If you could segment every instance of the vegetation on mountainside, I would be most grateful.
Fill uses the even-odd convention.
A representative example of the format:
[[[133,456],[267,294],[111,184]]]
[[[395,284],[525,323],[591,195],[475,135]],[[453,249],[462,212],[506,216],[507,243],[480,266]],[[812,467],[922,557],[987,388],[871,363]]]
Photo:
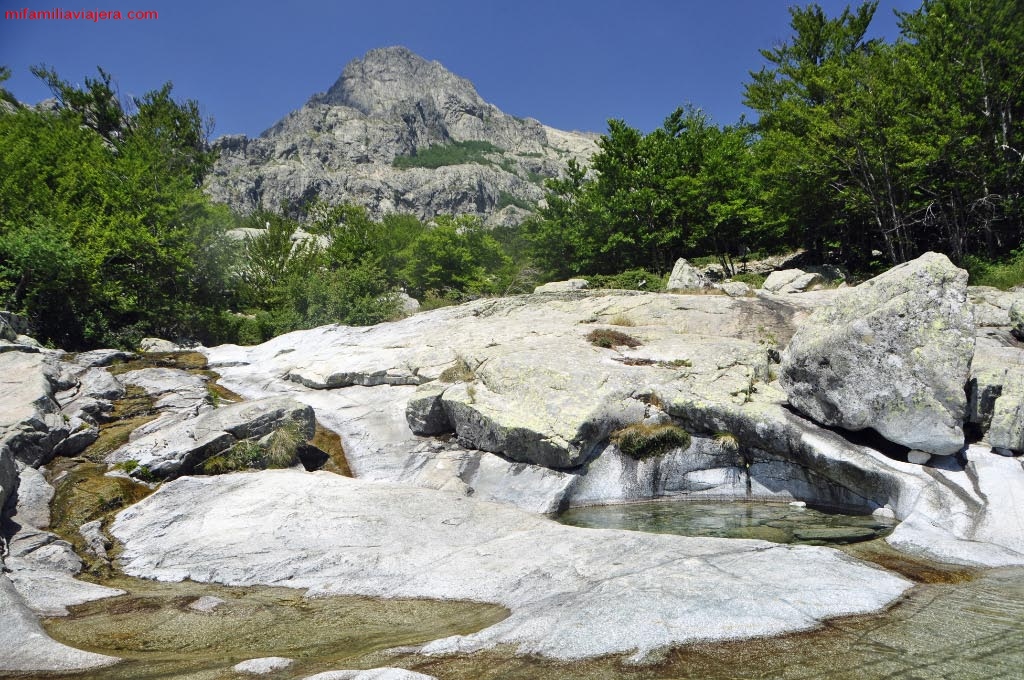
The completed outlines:
[[[486,165],[493,163],[487,158],[487,154],[499,154],[505,151],[486,141],[469,140],[441,145],[435,145],[419,150],[410,156],[399,156],[394,159],[393,166],[400,169],[417,168],[425,168],[434,169],[445,166],[474,163]]]
[[[761,52],[766,64],[746,82],[745,101],[758,115],[758,122],[717,125],[696,107],[680,107],[646,135],[619,120],[611,120],[589,169],[571,162],[564,177],[546,180],[547,197],[520,228],[485,229],[477,217],[438,217],[429,225],[408,214],[371,219],[362,208],[302,202],[243,218],[209,201],[200,188],[214,161],[197,102],[174,100],[171,85],[123,102],[105,71],[76,88],[45,67],[35,69],[58,101],[52,112],[23,106],[2,86],[10,71],[0,66],[0,307],[27,315],[38,339],[70,350],[105,345],[131,347],[144,335],[202,341],[255,343],[284,332],[329,323],[372,324],[398,315],[401,289],[432,307],[482,296],[526,292],[543,280],[586,275],[592,286],[658,290],[676,258],[714,257],[729,274],[748,253],[804,247],[812,257],[868,274],[936,249],[970,270],[973,282],[1008,287],[1024,282],[1024,5],[963,0],[927,0],[914,12],[900,14],[901,38],[892,43],[866,39],[877,1],[829,17],[816,5],[792,8],[791,38]],[[397,167],[438,167],[455,163],[493,163],[487,156],[502,151],[489,143],[472,141],[432,147],[395,161]],[[265,228],[243,243],[226,238],[227,230],[241,226]],[[523,206],[503,194],[498,203]]]

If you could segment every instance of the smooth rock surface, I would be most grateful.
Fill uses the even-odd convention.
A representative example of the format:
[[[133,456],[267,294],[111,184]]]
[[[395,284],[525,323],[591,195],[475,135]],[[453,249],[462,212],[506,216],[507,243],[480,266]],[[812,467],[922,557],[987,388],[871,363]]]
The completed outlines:
[[[0,354],[0,451],[6,449],[11,457],[33,467],[47,463],[52,457],[56,446],[71,433],[68,424],[60,414],[58,405],[54,398],[60,370],[56,356],[46,353],[7,352]],[[0,470],[0,485],[5,474]]]
[[[840,506],[867,513],[886,507],[905,524],[898,537],[902,550],[967,564],[996,565],[1024,563],[1009,536],[996,545],[973,540],[977,527],[1004,513],[1024,513],[1024,509],[987,503],[985,483],[972,468],[959,468],[954,459],[937,458],[926,468],[901,461],[867,445],[858,444],[793,412],[777,382],[767,382],[777,370],[770,356],[817,307],[828,304],[842,291],[824,290],[781,297],[731,298],[721,296],[585,291],[482,301],[425,312],[401,321],[368,328],[325,327],[283,336],[254,348],[227,346],[204,350],[227,387],[251,399],[284,394],[313,407],[322,425],[339,433],[350,468],[358,478],[416,485],[545,513],[576,505],[642,500],[660,496],[745,498],[749,496]],[[598,441],[578,467],[558,470],[470,447],[473,433],[502,432],[502,422],[513,416],[538,441],[557,442],[561,432],[585,431],[588,420],[604,427],[607,419],[598,408],[584,408],[594,391],[610,395],[603,407],[610,416],[620,407],[642,404],[644,421],[660,413],[693,434],[691,447],[638,462],[625,456],[614,446]],[[623,329],[643,341],[635,350],[603,350],[588,343],[586,333],[619,316],[635,324]],[[412,412],[427,413],[449,389],[463,409],[454,422],[438,416],[438,438],[414,435]],[[984,350],[992,361],[1007,365],[1024,357],[1013,341]],[[472,373],[456,384],[437,380],[460,357]],[[501,366],[530,364],[522,376]],[[557,423],[551,415],[570,402]],[[1024,485],[1024,471],[1011,483]]]
[[[174,352],[181,351],[182,347],[175,343],[161,338],[143,338],[138,345],[141,352]]]
[[[534,294],[545,293],[553,293],[587,289],[589,288],[589,283],[584,279],[570,279],[563,281],[553,281],[537,286],[534,290]]]
[[[758,541],[689,538],[622,531],[577,529],[501,505],[451,497],[428,490],[363,482],[324,473],[265,471],[259,473],[176,479],[117,517],[110,531],[125,547],[120,559],[127,574],[163,580],[191,580],[239,585],[268,584],[310,589],[310,593],[473,600],[502,604],[512,611],[507,619],[478,633],[435,641],[423,647],[425,653],[469,652],[502,644],[513,644],[519,652],[569,660],[625,652],[640,660],[665,647],[689,641],[749,637],[812,627],[824,618],[871,611],[899,596],[911,584],[899,577],[824,548],[774,545]]]
[[[944,255],[931,253],[899,266],[852,289],[840,291],[832,303],[815,311],[799,328],[784,352],[779,379],[792,405],[821,424],[855,430],[872,428],[890,441],[937,455],[951,455],[964,447],[962,424],[966,415],[965,386],[969,378],[975,342],[975,329],[970,307],[966,303],[967,272],[954,267]]]

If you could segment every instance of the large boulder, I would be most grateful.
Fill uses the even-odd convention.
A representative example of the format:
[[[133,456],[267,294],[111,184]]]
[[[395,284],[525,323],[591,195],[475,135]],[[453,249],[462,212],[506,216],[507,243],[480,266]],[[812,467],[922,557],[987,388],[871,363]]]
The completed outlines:
[[[819,423],[854,430],[872,428],[892,442],[937,455],[954,454],[964,446],[963,424],[967,407],[965,390],[975,346],[975,330],[971,307],[966,304],[967,272],[955,267],[943,254],[928,253],[847,291],[841,291],[830,304],[816,310],[797,330],[782,357],[779,377],[791,405]]]
[[[563,281],[555,281],[546,283],[536,287],[534,290],[534,294],[547,293],[556,293],[587,289],[589,285],[585,279],[570,279]]]
[[[0,352],[0,450],[6,449],[12,457],[27,465],[36,466],[47,463],[53,456],[56,447],[72,433],[72,427],[60,413],[55,396],[55,384],[59,383],[59,365],[51,354],[35,352]]]
[[[1012,303],[1009,309],[1009,320],[1013,336],[1019,340],[1024,340],[1024,298],[1018,296]]]
[[[702,289],[711,287],[711,282],[707,277],[694,267],[685,258],[679,258],[675,264],[665,288],[669,290],[680,289]]]
[[[312,408],[287,397],[271,398],[237,403],[205,412],[194,418],[165,427],[133,440],[114,451],[107,457],[107,462],[113,464],[134,461],[139,469],[144,469],[155,477],[168,478],[191,472],[195,467],[210,457],[223,453],[242,440],[260,438],[289,423],[297,424],[301,437],[308,439],[314,435],[315,419]]]
[[[784,294],[805,292],[819,286],[825,282],[825,278],[817,272],[806,272],[797,268],[771,272],[761,287],[765,290],[773,293]]]

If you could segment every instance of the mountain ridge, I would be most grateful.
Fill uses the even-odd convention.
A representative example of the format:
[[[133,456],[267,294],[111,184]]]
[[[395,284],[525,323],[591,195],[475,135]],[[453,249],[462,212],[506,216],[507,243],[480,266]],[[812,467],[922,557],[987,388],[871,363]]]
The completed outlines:
[[[597,149],[595,134],[560,131],[533,119],[511,116],[483,99],[470,81],[449,71],[437,61],[428,61],[404,47],[378,48],[347,64],[336,82],[254,138],[243,135],[227,135],[213,142],[221,155],[205,185],[210,196],[244,214],[260,208],[276,209],[285,204],[292,213],[312,199],[363,205],[374,218],[390,212],[412,213],[424,220],[439,214],[476,214],[492,225],[519,223],[543,197],[543,179],[561,175],[570,159],[585,163]],[[468,157],[445,161],[438,167],[416,167],[431,148],[457,146],[482,141]],[[396,168],[396,158],[406,160]]]

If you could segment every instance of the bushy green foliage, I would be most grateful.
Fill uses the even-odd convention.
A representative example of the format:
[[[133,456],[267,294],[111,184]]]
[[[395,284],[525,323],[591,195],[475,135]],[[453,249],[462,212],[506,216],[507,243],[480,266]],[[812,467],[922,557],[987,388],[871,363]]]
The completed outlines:
[[[642,459],[655,456],[662,455],[673,449],[680,448],[684,449],[689,447],[691,440],[689,433],[681,427],[669,423],[658,425],[652,425],[637,423],[626,427],[613,433],[610,438],[617,446],[621,452],[635,459]]]
[[[747,273],[737,273],[730,277],[733,281],[745,283],[754,288],[761,288],[767,277],[763,274],[749,272]]]
[[[590,275],[584,276],[591,288],[634,290],[659,291],[664,289],[668,277],[640,268],[636,268],[610,275]]]
[[[205,128],[195,103],[172,100],[170,84],[133,100],[131,116],[114,96],[109,75],[101,71],[99,80],[86,79],[86,89],[73,88],[45,69],[38,69],[63,106],[55,113],[24,109],[0,115],[0,305],[27,315],[38,338],[71,349],[100,345],[130,346],[145,335],[220,341],[210,329],[218,326],[231,299],[229,278],[230,244],[220,237],[231,222],[228,210],[210,204],[198,186],[214,160],[205,145]]]
[[[697,109],[681,108],[666,119],[663,127],[645,136],[620,120],[609,121],[609,132],[598,141],[600,150],[592,159],[592,175],[571,161],[565,177],[547,181],[546,203],[537,218],[523,225],[537,261],[552,276],[561,277],[583,273],[612,274],[627,268],[645,268],[666,272],[680,255],[707,252],[728,256],[757,241],[771,240],[776,234],[764,233],[759,186],[756,181],[751,130],[747,125],[718,128]]]
[[[978,257],[968,257],[962,265],[968,270],[970,284],[980,286],[991,286],[1004,290],[1008,290],[1016,286],[1024,285],[1024,250],[1017,250],[1012,253],[1011,257],[997,261],[988,261]]]
[[[411,156],[399,156],[394,159],[393,166],[400,169],[417,168],[427,168],[434,169],[445,166],[474,163],[479,164],[492,164],[486,155],[491,154],[503,153],[503,150],[489,142],[472,140],[440,145],[434,145],[422,150]]]
[[[502,289],[503,275],[513,263],[503,252],[500,245],[483,226],[478,218],[470,216],[436,218],[434,227],[424,231],[403,249],[401,258],[405,263],[397,274],[414,297],[423,296],[430,290],[442,296],[451,291],[458,291],[469,296],[499,293]]]
[[[973,0],[930,0],[914,11],[899,14],[901,37],[895,44],[867,38],[878,2],[866,2],[830,18],[817,4],[791,7],[791,37],[761,52],[767,64],[746,83],[745,103],[759,114],[757,124],[715,125],[697,109],[684,106],[666,119],[662,128],[645,135],[620,120],[612,120],[588,171],[572,163],[564,176],[547,182],[546,205],[524,227],[535,261],[548,277],[559,278],[585,273],[612,274],[626,267],[643,267],[664,273],[678,256],[715,255],[729,273],[735,273],[734,260],[750,250],[802,246],[820,260],[835,260],[860,273],[909,260],[928,250],[940,250],[961,264],[970,256],[999,261],[1024,240],[1024,34],[1024,13],[1019,2],[977,2]]]
[[[524,210],[531,211],[535,209],[535,205],[510,193],[505,191],[501,191],[495,207],[499,210],[508,206],[514,206]]]

